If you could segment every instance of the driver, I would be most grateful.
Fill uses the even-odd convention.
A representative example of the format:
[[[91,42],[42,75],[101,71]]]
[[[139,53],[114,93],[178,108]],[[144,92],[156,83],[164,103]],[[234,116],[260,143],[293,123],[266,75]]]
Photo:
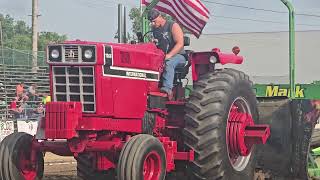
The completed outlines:
[[[165,68],[162,76],[163,82],[162,86],[160,91],[168,94],[169,99],[172,99],[172,92],[174,76],[174,71],[177,66],[183,66],[186,64],[186,60],[183,54],[185,54],[184,47],[184,35],[182,30],[180,26],[175,22],[171,21],[167,21],[161,14],[157,9],[151,9],[148,14],[148,19],[151,23],[153,32],[153,35],[157,42],[157,46],[165,53]]]

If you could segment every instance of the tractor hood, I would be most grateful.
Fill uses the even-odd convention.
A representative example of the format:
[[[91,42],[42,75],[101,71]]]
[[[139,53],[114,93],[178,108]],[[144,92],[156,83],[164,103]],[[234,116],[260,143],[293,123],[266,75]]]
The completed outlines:
[[[157,48],[155,44],[153,43],[130,44],[112,43],[95,42],[89,41],[84,41],[76,40],[74,41],[66,41],[62,44],[56,44],[53,46],[62,46],[62,57],[66,57],[68,54],[63,54],[64,50],[68,48],[68,46],[79,46],[79,50],[81,46],[92,46],[96,48],[97,58],[96,64],[100,65],[104,65],[120,67],[125,68],[130,68],[147,70],[154,71],[158,71],[163,62],[165,56],[163,52]]]

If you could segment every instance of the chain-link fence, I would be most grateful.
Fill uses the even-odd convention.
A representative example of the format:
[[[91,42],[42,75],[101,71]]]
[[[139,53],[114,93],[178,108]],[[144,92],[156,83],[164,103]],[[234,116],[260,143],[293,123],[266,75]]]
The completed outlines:
[[[0,48],[0,64],[11,65],[19,65],[32,67],[32,51],[22,50],[12,49],[4,47],[5,48]],[[46,66],[45,53],[44,51],[38,51],[37,65],[40,66]]]

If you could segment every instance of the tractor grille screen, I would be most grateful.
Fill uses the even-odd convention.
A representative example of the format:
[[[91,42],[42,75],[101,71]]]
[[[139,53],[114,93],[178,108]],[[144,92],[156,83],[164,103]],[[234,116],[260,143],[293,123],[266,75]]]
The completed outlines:
[[[53,85],[54,97],[54,101],[62,101],[67,102],[72,101],[81,102],[83,106],[83,112],[96,112],[95,99],[95,89],[94,68],[86,66],[76,67],[77,66],[69,67],[64,67],[58,66],[60,67],[53,67],[53,79],[54,87]]]
[[[79,54],[79,46],[75,46],[70,45],[66,46],[65,47],[65,61],[68,62],[78,62]]]

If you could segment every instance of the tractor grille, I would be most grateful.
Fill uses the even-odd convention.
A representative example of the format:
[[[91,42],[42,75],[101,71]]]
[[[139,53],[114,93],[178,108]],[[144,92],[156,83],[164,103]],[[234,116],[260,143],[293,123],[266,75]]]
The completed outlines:
[[[82,103],[83,112],[91,112],[91,113],[96,111],[95,98],[95,88],[94,69],[93,67],[83,66],[64,67],[58,66],[60,67],[53,67],[53,81],[54,101],[59,101],[68,102],[73,101]]]
[[[68,62],[78,62],[79,60],[78,61],[79,55],[79,46],[71,45],[66,45],[65,47],[64,45],[65,55],[65,61]]]

